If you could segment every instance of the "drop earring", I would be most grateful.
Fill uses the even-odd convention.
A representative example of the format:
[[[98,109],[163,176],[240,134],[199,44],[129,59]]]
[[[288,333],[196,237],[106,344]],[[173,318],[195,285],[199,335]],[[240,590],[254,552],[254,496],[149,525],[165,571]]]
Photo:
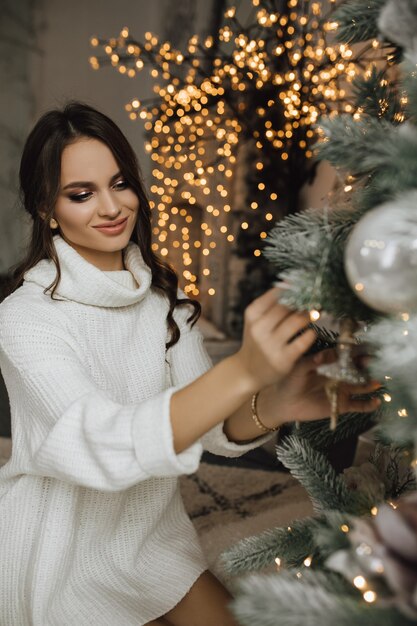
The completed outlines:
[[[53,218],[50,221],[50,227],[53,229],[59,228],[57,227],[59,226],[57,221]]]

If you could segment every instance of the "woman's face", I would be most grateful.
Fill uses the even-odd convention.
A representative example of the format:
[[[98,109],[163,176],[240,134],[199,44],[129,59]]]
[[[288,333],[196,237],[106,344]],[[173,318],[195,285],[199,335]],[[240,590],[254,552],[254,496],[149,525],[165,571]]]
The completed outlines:
[[[55,207],[54,216],[59,225],[59,229],[54,229],[54,234],[58,232],[84,258],[104,271],[125,269],[123,263],[122,250],[127,246],[136,222],[139,205],[139,200],[136,194],[128,185],[109,147],[105,143],[93,138],[83,137],[68,145],[63,151],[61,161],[61,174],[59,195]],[[119,221],[125,217],[127,220],[123,230],[115,233],[108,230],[98,230],[97,226]]]

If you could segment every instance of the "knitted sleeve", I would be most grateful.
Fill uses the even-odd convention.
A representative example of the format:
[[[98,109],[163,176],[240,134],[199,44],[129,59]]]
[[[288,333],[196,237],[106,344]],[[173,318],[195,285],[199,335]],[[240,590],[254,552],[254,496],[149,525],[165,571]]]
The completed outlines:
[[[0,306],[0,365],[9,396],[14,434],[18,434],[19,445],[12,455],[18,455],[22,473],[52,477],[94,489],[108,491],[119,491],[154,476],[172,476],[191,473],[197,470],[203,449],[200,441],[178,454],[174,450],[170,416],[170,398],[176,388],[172,386],[146,400],[125,406],[110,398],[102,389],[98,388],[79,357],[71,336],[61,327],[47,319],[43,321],[28,311],[21,315],[9,313],[7,307]]]
[[[180,328],[181,335],[179,340],[168,352],[171,368],[171,382],[178,389],[187,385],[213,367],[213,363],[204,345],[204,336],[196,324],[192,327],[185,319],[192,313],[192,308],[184,305],[174,309],[174,317]],[[239,444],[229,440],[223,430],[224,422],[221,422],[200,438],[204,449],[214,454],[229,457],[237,457],[242,455],[246,452],[263,444],[273,437],[275,433],[268,433],[249,443]],[[178,287],[178,297],[186,297],[183,291]]]

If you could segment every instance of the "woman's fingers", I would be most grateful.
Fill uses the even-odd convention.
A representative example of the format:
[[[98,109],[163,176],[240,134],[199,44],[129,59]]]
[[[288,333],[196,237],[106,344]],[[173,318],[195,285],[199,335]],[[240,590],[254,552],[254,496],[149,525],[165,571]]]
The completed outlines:
[[[322,364],[328,364],[336,361],[338,357],[336,348],[329,348],[323,350],[319,352],[312,357],[316,367]]]
[[[366,413],[375,411],[381,404],[381,400],[378,398],[373,398],[365,400],[354,399],[352,398],[348,398],[340,404],[342,405],[340,408],[342,413],[355,412]]]
[[[293,316],[294,314],[291,310],[277,303],[275,303],[260,317],[252,323],[252,328],[261,338],[265,338],[278,327],[288,318]]]
[[[373,380],[368,383],[360,385],[343,385],[342,391],[350,395],[362,395],[374,392],[381,388],[382,386],[380,382],[376,380]]]
[[[251,322],[255,322],[259,318],[260,318],[268,312],[271,307],[278,307],[278,309],[282,310],[282,314],[285,315],[289,312],[288,308],[278,303],[278,298],[282,290],[277,287],[273,287],[251,302],[245,309],[245,315]]]
[[[284,318],[280,323],[276,325],[271,334],[277,339],[285,345],[297,335],[301,331],[307,327],[310,322],[309,315],[305,312],[294,312]],[[316,336],[315,331],[313,336]]]
[[[317,337],[316,333],[313,328],[308,328],[307,330],[297,337],[286,346],[284,350],[286,355],[290,362],[294,362],[302,356],[314,343]]]

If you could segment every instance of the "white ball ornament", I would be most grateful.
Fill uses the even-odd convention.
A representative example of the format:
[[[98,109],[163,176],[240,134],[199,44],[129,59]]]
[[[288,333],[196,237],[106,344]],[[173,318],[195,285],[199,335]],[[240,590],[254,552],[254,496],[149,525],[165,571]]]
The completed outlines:
[[[369,306],[380,312],[387,313],[396,313],[417,311],[417,189],[403,194],[370,211],[362,217],[354,227],[349,237],[345,251],[345,270],[350,284],[359,298]]]

